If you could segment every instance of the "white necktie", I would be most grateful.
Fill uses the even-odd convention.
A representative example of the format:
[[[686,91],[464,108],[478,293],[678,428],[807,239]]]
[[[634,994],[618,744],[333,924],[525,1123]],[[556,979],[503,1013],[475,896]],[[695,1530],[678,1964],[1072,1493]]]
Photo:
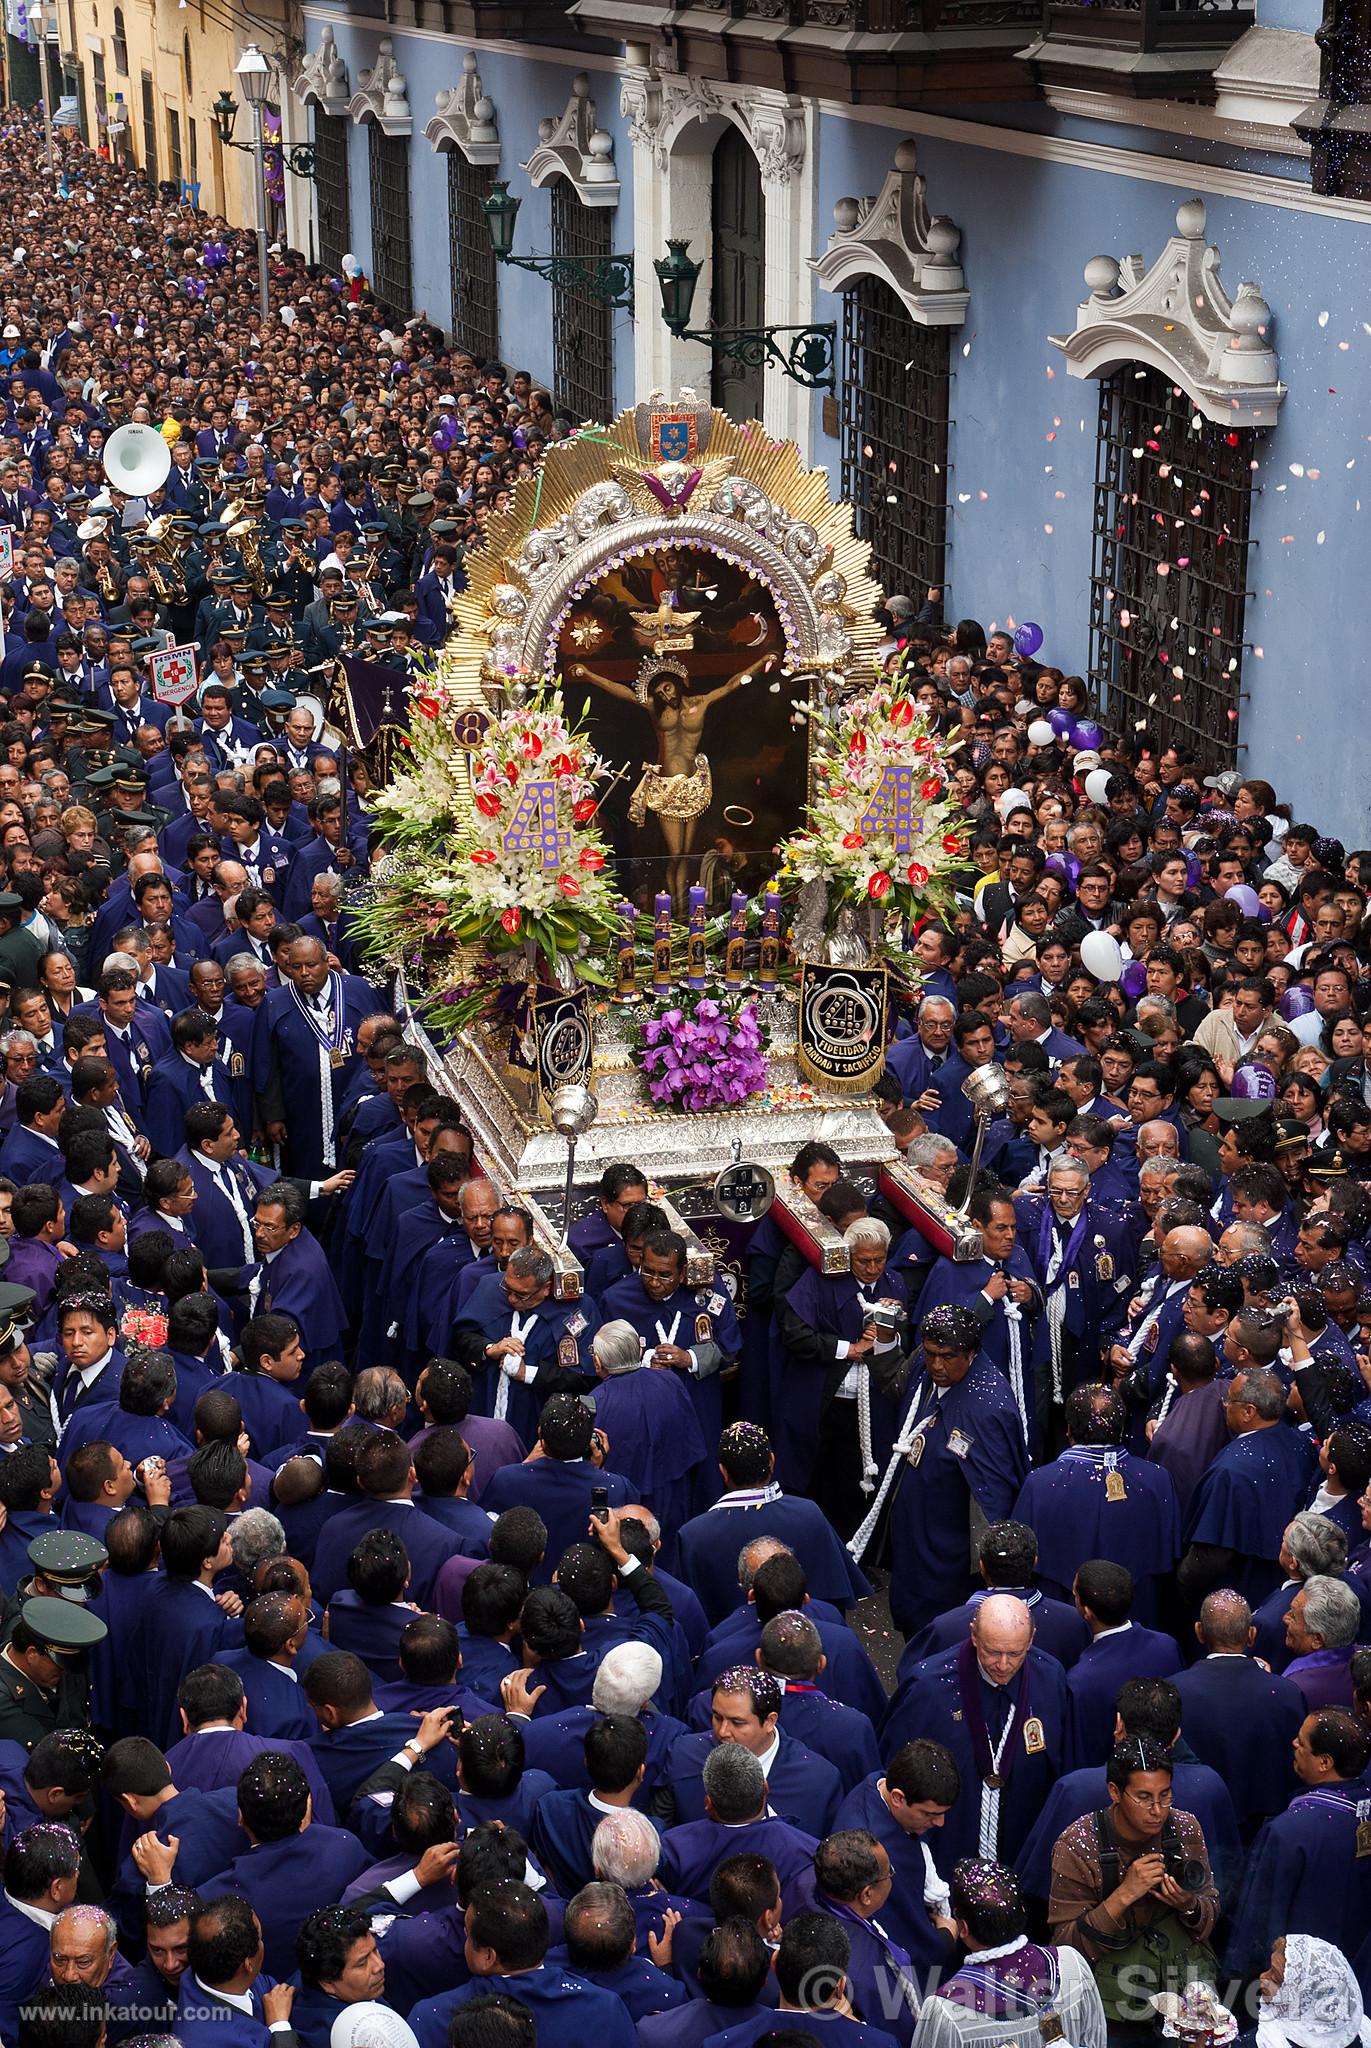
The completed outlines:
[[[217,1181],[221,1191],[232,1204],[241,1232],[245,1262],[251,1263],[255,1256],[255,1249],[250,1220],[237,1183],[226,1163],[215,1168]]]

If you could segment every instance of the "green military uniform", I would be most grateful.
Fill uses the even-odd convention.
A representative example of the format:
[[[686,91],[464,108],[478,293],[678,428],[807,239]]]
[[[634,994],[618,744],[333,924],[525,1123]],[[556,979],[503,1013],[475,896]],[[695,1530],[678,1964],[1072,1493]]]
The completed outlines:
[[[8,982],[12,987],[31,987],[38,983],[38,967],[44,953],[44,947],[31,931],[21,928],[19,921],[24,916],[24,906],[21,898],[12,891],[0,892],[0,921],[8,921],[8,927],[0,932],[0,981]]]
[[[13,1662],[8,1642],[0,1655],[0,1739],[17,1742],[30,1751],[42,1738],[60,1728],[87,1726],[89,1686],[85,1652],[106,1637],[106,1625],[83,1605],[60,1598],[32,1598],[19,1602],[19,1612],[9,1620],[7,1631],[12,1640],[14,1624],[21,1619],[57,1664],[60,1675],[55,1689],[41,1686]]]

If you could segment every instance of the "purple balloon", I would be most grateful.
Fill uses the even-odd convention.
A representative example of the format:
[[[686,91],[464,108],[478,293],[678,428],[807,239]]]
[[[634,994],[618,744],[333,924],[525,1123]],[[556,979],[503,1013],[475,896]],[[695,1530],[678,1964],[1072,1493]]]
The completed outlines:
[[[1256,918],[1261,914],[1263,907],[1255,890],[1248,884],[1239,884],[1230,886],[1225,892],[1225,898],[1237,904],[1245,917]]]
[[[1022,657],[1031,657],[1041,648],[1045,637],[1042,627],[1033,621],[1026,621],[1015,630],[1013,642],[1016,652]]]
[[[1270,1068],[1259,1062],[1248,1061],[1235,1068],[1230,1093],[1234,1098],[1244,1100],[1274,1100],[1276,1095],[1276,1078]]]
[[[1143,962],[1133,961],[1126,966],[1120,981],[1121,988],[1131,1002],[1136,1002],[1146,989],[1146,968]]]
[[[1103,736],[1101,727],[1093,720],[1086,719],[1077,721],[1072,727],[1070,736],[1073,745],[1077,751],[1093,751],[1099,749]]]
[[[1302,984],[1294,984],[1279,997],[1277,1007],[1280,1017],[1288,1023],[1314,1010],[1314,998],[1311,988]]]
[[[1059,738],[1066,737],[1071,731],[1074,722],[1071,714],[1061,708],[1054,708],[1048,714],[1048,721]]]

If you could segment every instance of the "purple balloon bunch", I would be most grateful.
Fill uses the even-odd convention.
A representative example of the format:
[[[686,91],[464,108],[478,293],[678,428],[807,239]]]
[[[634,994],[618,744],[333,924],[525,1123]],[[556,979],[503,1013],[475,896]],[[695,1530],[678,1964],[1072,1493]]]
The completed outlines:
[[[1097,751],[1103,740],[1103,729],[1093,720],[1079,717],[1057,706],[1048,713],[1048,722],[1059,739],[1067,739],[1074,751]]]

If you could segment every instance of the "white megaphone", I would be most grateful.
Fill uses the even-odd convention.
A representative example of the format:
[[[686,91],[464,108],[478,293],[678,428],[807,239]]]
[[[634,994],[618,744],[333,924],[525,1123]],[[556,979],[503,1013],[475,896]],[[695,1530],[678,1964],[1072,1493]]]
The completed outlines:
[[[165,483],[172,465],[171,449],[159,431],[150,425],[134,422],[120,427],[108,438],[103,451],[103,466],[106,477],[115,488],[130,496],[144,497]]]

